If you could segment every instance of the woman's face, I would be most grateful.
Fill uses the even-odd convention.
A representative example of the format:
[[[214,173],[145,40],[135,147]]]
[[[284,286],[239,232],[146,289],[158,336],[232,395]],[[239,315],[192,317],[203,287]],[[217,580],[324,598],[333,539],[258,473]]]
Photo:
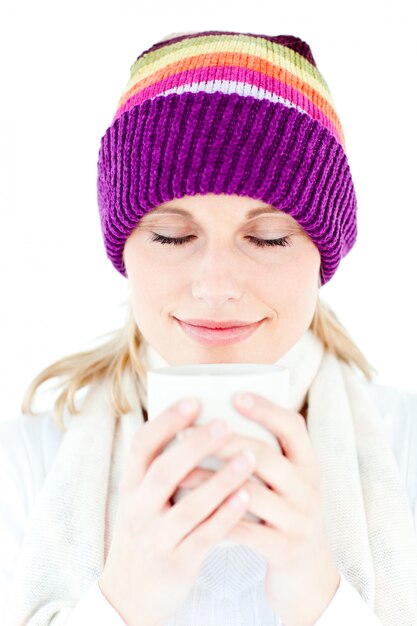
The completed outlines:
[[[308,329],[315,312],[319,286],[320,253],[314,243],[293,218],[276,209],[250,218],[247,213],[256,209],[271,209],[270,205],[247,196],[210,194],[187,196],[161,204],[143,217],[125,243],[124,260],[130,286],[135,319],[142,335],[170,365],[229,362],[274,363],[289,350]],[[176,319],[197,318],[218,321],[239,320],[249,322],[264,320],[251,336],[227,345],[206,345],[197,341],[182,329]],[[186,242],[180,245],[152,241],[156,234],[168,238],[188,237]],[[253,238],[264,240],[285,238],[286,245],[258,246]],[[169,209],[177,209],[187,214],[161,213]]]

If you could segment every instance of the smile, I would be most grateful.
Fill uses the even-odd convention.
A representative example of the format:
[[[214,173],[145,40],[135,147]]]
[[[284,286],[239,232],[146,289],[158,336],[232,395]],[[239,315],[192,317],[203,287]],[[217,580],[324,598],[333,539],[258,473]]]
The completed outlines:
[[[220,346],[232,344],[241,341],[254,333],[264,320],[261,320],[253,324],[244,326],[219,329],[213,329],[201,326],[196,326],[186,323],[181,320],[174,318],[185,333],[199,343],[206,345],[216,345]]]

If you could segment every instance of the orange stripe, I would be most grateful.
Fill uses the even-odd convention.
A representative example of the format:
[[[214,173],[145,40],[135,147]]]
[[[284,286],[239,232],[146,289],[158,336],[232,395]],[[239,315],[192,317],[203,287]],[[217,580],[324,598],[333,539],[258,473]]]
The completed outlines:
[[[119,108],[132,96],[146,87],[180,71],[210,66],[238,66],[260,72],[272,78],[277,78],[300,92],[312,101],[335,126],[340,136],[343,136],[340,120],[328,100],[308,84],[287,70],[257,56],[248,54],[227,52],[225,53],[209,53],[181,59],[165,66],[144,79],[140,80],[120,98],[117,108]]]

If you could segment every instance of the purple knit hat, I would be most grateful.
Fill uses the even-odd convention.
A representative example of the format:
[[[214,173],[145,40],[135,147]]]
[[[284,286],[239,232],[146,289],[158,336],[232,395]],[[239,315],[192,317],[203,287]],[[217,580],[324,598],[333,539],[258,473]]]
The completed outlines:
[[[322,286],[333,276],[341,260],[352,248],[356,239],[356,196],[345,149],[345,139],[329,88],[319,72],[308,44],[297,37],[289,35],[273,36],[225,31],[205,31],[172,34],[141,53],[130,69],[130,79],[119,102],[112,122],[102,138],[99,152],[97,188],[99,212],[107,255],[117,270],[126,277],[123,256],[125,242],[144,214],[172,199],[195,194],[235,194],[261,200],[292,216],[310,237],[321,254],[320,278]]]

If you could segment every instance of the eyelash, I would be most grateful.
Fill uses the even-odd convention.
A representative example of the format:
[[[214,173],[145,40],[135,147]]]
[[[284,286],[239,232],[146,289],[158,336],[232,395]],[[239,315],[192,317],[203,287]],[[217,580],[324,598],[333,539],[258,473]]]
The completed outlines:
[[[252,236],[247,236],[257,247],[274,246],[280,246],[284,247],[290,245],[291,245],[290,238],[289,236],[277,239],[267,240],[259,239]],[[188,242],[194,235],[184,236],[186,237],[172,238],[163,236],[157,233],[152,233],[153,235],[151,242],[158,242],[162,244],[166,244],[181,245]]]

